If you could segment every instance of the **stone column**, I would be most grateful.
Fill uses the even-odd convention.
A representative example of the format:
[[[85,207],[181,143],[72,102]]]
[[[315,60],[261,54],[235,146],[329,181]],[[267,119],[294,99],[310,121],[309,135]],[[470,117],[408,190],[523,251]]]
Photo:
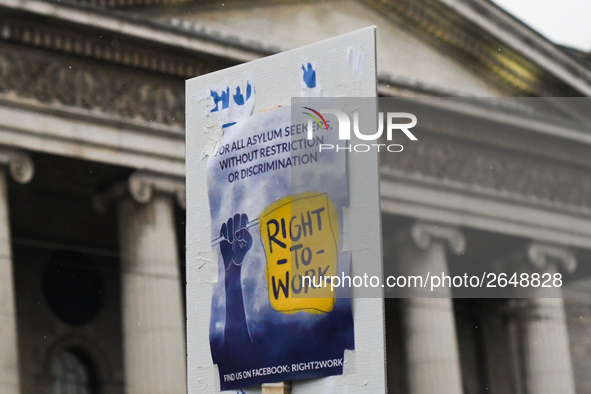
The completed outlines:
[[[8,149],[0,148],[0,393],[13,394],[20,394],[20,388],[17,331],[17,321],[13,275],[10,227],[9,218],[7,180],[8,169],[14,180],[20,183],[27,183],[33,178],[33,164],[28,155]]]
[[[184,181],[146,173],[136,173],[129,178],[128,187],[132,198],[121,199],[119,205],[119,223],[122,281],[122,305],[124,350],[125,386],[127,394],[143,394],[148,393],[169,394],[186,392],[186,357],[185,326],[177,244],[174,217],[174,193],[179,198],[179,202],[184,204]]]
[[[406,349],[407,384],[410,393],[415,394],[448,393],[463,393],[460,362],[451,290],[447,288],[441,288],[432,298],[408,298],[402,300],[403,333]],[[465,238],[458,228],[429,223],[417,222],[412,225],[408,235],[400,238],[396,246],[400,275],[414,275],[426,278],[428,274],[433,275],[450,274],[447,264],[446,253],[446,244],[454,254],[463,253],[465,246]],[[413,291],[408,294],[412,297]]]
[[[527,298],[520,300],[522,305],[519,309],[519,324],[523,357],[523,368],[525,392],[532,394],[575,394],[574,374],[571,361],[567,328],[561,287],[553,287],[549,289],[527,287],[529,288],[518,288],[518,296]],[[530,275],[534,273],[555,275],[561,268],[572,273],[576,267],[576,259],[573,253],[568,249],[534,242],[527,247],[527,262],[530,264],[527,271]]]
[[[278,382],[276,383],[266,383],[262,385],[262,391],[261,389],[262,394],[291,394],[291,384],[288,382]]]

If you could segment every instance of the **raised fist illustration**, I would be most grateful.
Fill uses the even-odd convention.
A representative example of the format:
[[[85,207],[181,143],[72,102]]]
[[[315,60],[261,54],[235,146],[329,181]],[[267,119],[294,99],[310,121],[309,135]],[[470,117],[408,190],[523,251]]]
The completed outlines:
[[[237,266],[241,265],[246,254],[252,248],[252,236],[247,228],[248,222],[248,216],[245,214],[236,214],[233,218],[229,218],[228,221],[221,226],[220,235],[224,238],[220,243],[220,248],[226,270],[230,269],[230,264],[233,264]]]

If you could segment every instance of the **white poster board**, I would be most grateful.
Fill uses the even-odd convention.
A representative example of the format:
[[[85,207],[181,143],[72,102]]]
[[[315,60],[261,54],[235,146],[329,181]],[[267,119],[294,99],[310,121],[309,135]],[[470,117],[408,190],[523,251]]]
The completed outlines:
[[[219,392],[219,377],[210,352],[210,320],[214,290],[220,277],[217,247],[213,241],[206,171],[208,158],[220,150],[219,143],[227,126],[277,106],[290,106],[292,97],[376,97],[375,26],[314,44],[189,80],[186,85],[187,120],[186,143],[187,177],[187,316],[188,393]],[[353,289],[352,302],[355,350],[345,352],[343,374],[318,379],[298,380],[292,383],[292,393],[372,393],[385,392],[385,344],[383,298],[355,298],[357,291]],[[382,264],[379,198],[379,174],[377,152],[368,154],[347,154],[347,176],[349,203],[343,222],[343,235],[352,259],[352,275],[367,272],[380,273]],[[244,392],[260,392],[260,387],[247,387]],[[361,262],[364,267],[360,270],[356,264]]]

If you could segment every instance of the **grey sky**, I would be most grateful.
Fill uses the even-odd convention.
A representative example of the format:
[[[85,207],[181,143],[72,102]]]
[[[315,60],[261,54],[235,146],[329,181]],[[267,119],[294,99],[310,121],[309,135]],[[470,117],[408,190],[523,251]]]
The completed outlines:
[[[552,41],[586,51],[591,51],[591,0],[494,0],[493,1]]]

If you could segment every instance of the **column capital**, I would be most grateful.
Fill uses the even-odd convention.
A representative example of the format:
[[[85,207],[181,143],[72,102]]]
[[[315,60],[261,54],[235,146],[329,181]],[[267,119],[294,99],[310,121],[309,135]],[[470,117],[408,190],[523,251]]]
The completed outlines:
[[[577,266],[577,260],[573,251],[569,248],[533,241],[527,247],[526,252],[528,260],[534,267],[540,270],[545,270],[553,264],[557,264],[561,268],[567,272],[570,273],[574,272]]]
[[[528,272],[532,268],[541,271],[545,271],[553,269],[559,270],[561,269],[568,273],[574,272],[577,266],[577,260],[574,251],[570,248],[542,242],[538,241],[532,241],[509,254],[494,261],[493,264],[497,272],[504,272],[508,270],[520,269]]]
[[[145,171],[137,171],[130,175],[127,181],[118,183],[112,186],[103,192],[94,196],[93,201],[93,205],[98,212],[105,212],[108,205],[114,201],[130,196],[137,202],[143,204],[149,203],[155,193],[160,193],[174,195],[179,205],[186,210],[185,183],[185,178]]]
[[[265,394],[290,394],[291,392],[292,387],[290,382],[277,382],[275,383],[264,383],[262,386],[262,393]]]
[[[183,178],[142,171],[139,171],[132,174],[129,178],[127,183],[130,193],[134,200],[140,203],[148,203],[155,192],[175,195],[177,201],[182,208],[186,209],[185,181]]]
[[[15,181],[22,184],[25,184],[31,181],[34,175],[34,165],[32,160],[28,154],[22,151],[3,147],[0,147],[0,165],[4,165],[9,167],[10,174]]]
[[[466,240],[464,234],[458,227],[440,223],[421,221],[416,221],[402,235],[402,237],[407,240],[409,236],[410,239],[416,247],[422,250],[425,250],[431,247],[432,243],[438,241],[445,243],[451,252],[457,255],[463,253],[466,247]]]

